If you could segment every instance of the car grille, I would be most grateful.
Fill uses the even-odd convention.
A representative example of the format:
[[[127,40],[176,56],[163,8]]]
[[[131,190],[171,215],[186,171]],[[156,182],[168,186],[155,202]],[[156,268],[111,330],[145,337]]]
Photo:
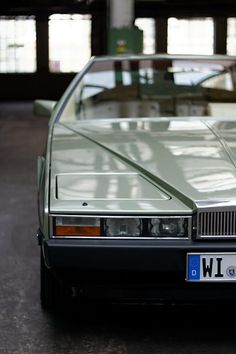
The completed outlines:
[[[198,213],[198,225],[197,230],[198,237],[202,238],[206,237],[219,238],[225,238],[236,237],[236,211],[206,211]]]

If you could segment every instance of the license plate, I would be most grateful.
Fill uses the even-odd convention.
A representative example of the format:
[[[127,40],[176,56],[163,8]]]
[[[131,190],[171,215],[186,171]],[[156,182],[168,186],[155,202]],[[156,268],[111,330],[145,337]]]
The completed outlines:
[[[230,281],[236,281],[236,253],[187,253],[187,276],[185,280],[195,282],[207,282],[211,281],[215,282]]]

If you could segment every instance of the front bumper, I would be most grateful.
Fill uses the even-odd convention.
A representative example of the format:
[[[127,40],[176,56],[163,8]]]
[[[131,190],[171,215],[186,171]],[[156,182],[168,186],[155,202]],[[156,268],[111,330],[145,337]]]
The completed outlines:
[[[114,240],[88,240],[84,239],[76,240],[64,240],[53,239],[43,242],[45,261],[48,267],[67,282],[84,290],[88,293],[99,294],[103,297],[139,298],[175,301],[191,302],[221,300],[236,300],[236,283],[196,283],[186,282],[186,258],[188,252],[236,252],[236,242],[210,242],[182,240]]]
[[[190,252],[220,252],[236,252],[236,242],[210,241],[212,242],[202,241],[178,240],[139,240],[103,239],[99,240],[87,239],[52,239],[43,242],[44,251],[46,263],[49,268],[76,268],[81,271],[86,270],[103,271],[107,270],[114,271],[148,271],[162,273],[186,273],[186,255]]]

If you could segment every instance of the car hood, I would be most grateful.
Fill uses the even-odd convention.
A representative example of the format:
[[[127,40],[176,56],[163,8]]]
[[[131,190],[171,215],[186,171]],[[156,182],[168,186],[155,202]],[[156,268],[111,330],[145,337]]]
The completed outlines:
[[[236,123],[232,120],[189,118],[185,119],[179,118],[168,119],[164,118],[154,119],[134,119],[87,121],[82,121],[77,123],[55,124],[53,132],[51,160],[51,181],[50,208],[51,212],[112,213],[120,212],[129,213],[160,213],[185,214],[193,211],[198,202],[209,201],[227,201],[236,199],[236,142]]]

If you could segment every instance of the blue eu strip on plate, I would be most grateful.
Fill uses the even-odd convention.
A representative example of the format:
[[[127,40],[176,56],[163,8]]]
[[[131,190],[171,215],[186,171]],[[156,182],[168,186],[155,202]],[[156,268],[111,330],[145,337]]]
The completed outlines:
[[[200,255],[188,255],[188,280],[194,281],[195,280],[200,280]]]

